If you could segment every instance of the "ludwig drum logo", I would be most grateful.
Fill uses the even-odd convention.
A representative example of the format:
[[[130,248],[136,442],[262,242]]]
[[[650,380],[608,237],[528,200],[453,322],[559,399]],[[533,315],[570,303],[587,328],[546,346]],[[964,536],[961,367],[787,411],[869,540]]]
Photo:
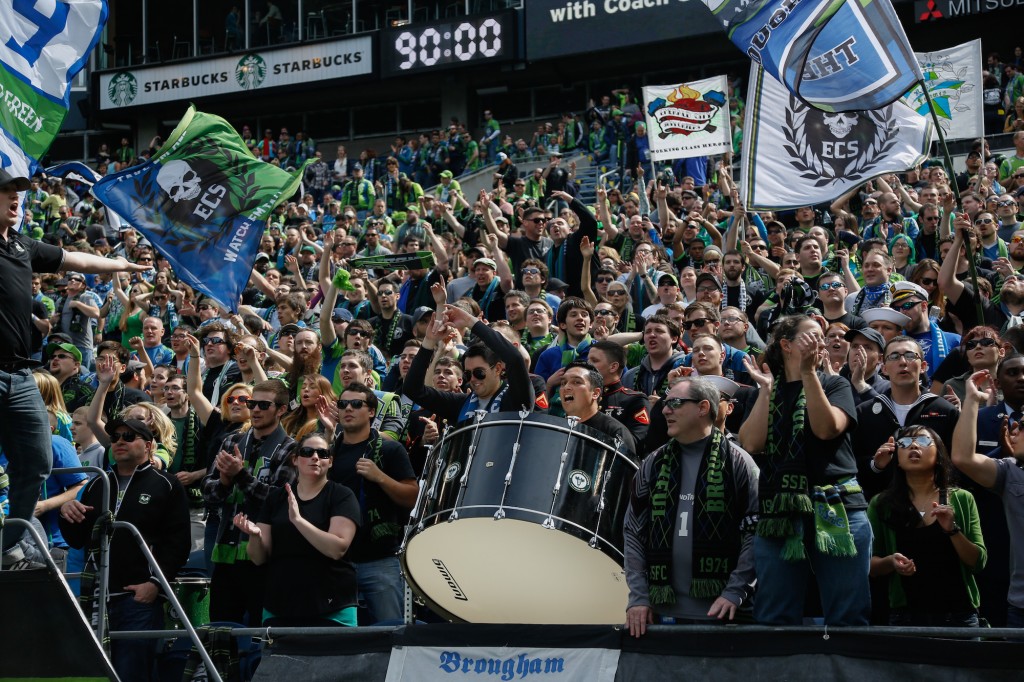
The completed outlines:
[[[712,120],[721,107],[725,106],[727,101],[726,96],[723,92],[712,90],[702,93],[686,85],[681,85],[673,90],[666,98],[659,97],[648,104],[648,114],[653,117],[660,129],[658,135],[662,140],[674,134],[686,136],[704,131],[711,133],[718,128],[712,124]]]
[[[109,83],[107,89],[107,94],[110,101],[118,106],[127,106],[133,102],[138,92],[138,86],[136,78],[129,72],[121,72],[114,76]]]
[[[258,54],[248,54],[241,58],[235,69],[235,77],[238,84],[245,90],[251,90],[259,87],[265,79],[267,70],[266,63],[264,59]]]

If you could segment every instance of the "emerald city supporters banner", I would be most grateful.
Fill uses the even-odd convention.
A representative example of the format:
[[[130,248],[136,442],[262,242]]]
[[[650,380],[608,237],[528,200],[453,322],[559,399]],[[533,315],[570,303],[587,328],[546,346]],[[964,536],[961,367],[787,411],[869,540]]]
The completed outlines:
[[[930,145],[932,127],[931,118],[921,115],[900,101],[870,111],[828,112],[817,109],[798,99],[757,64],[752,64],[747,101],[742,176],[746,207],[757,210],[771,210],[795,208],[829,201],[879,175],[907,170],[923,160]]]
[[[199,112],[191,107],[163,146],[149,162],[103,178],[92,188],[95,196],[139,231],[170,261],[176,275],[191,287],[204,293],[231,310],[237,309],[239,297],[248,280],[267,218],[273,209],[298,189],[305,166],[291,173],[256,159],[235,131],[223,118]]]

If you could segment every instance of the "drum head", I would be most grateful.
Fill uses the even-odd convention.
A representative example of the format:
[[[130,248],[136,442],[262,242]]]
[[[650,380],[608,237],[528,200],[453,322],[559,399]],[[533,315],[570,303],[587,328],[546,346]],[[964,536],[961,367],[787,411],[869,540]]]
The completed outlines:
[[[604,552],[592,548],[584,541],[566,541],[566,535],[543,525],[514,519],[464,518],[454,522],[434,525],[429,533],[412,537],[402,558],[406,576],[414,590],[425,597],[431,608],[447,618],[474,623],[609,624],[623,622],[628,596],[628,589],[622,567]]]

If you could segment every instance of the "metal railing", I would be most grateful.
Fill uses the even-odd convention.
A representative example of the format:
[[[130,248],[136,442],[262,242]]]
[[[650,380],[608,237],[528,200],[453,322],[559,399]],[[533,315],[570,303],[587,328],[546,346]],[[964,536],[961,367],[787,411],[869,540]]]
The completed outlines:
[[[131,523],[114,519],[109,532],[100,532],[100,546],[97,559],[97,602],[98,616],[95,628],[95,635],[98,646],[108,634],[111,639],[139,638],[141,633],[133,631],[106,632],[109,571],[110,537],[115,529],[122,529],[130,533],[146,558],[152,575],[156,577],[167,599],[179,615],[184,628],[206,667],[209,679],[215,682],[222,682],[222,678],[216,669],[197,632],[172,587],[161,569],[140,531]],[[106,473],[99,467],[82,467],[54,468],[51,474],[86,473],[98,474],[103,488],[100,523],[109,515],[110,481]],[[48,544],[31,524],[23,519],[10,518],[5,521],[15,526],[24,526],[44,556],[48,569],[66,579],[49,554]],[[160,638],[180,637],[181,630],[164,631],[152,631],[160,633]],[[4,526],[0,525],[0,543]],[[87,620],[91,614],[83,614]],[[148,631],[146,637],[151,637]]]

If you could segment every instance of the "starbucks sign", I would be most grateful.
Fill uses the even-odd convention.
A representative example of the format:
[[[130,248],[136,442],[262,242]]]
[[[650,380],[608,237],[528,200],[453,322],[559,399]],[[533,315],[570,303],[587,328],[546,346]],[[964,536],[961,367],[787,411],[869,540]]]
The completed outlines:
[[[108,72],[100,75],[100,108],[105,110],[235,93],[239,94],[309,82],[319,82],[369,74],[373,72],[372,39],[369,35],[354,38],[258,52],[225,56],[196,62]]]

